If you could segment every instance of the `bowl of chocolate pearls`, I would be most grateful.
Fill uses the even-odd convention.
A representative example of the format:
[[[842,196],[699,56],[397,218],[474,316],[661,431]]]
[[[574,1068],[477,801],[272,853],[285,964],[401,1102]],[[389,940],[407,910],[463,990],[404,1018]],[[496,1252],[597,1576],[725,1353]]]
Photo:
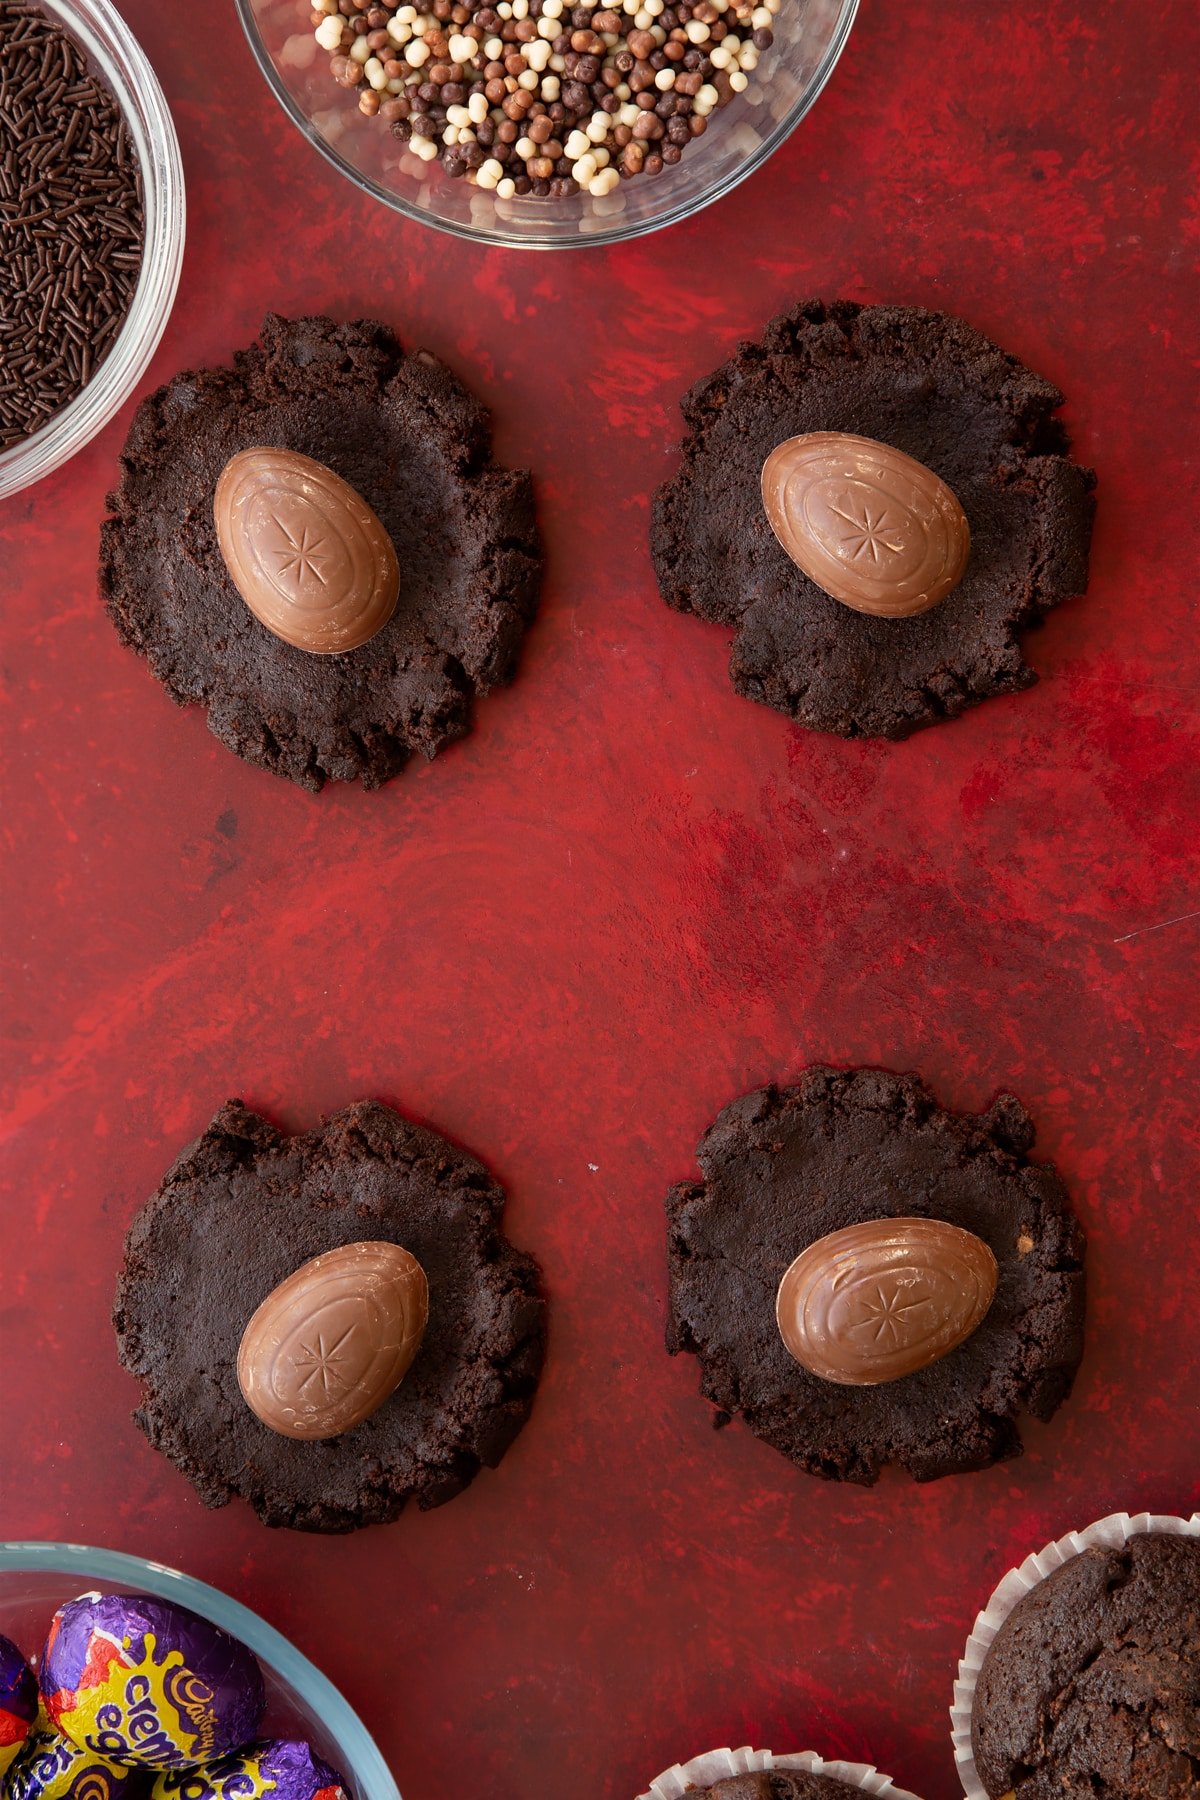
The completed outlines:
[[[172,1569],[120,1553],[64,1543],[0,1544],[0,1794],[10,1800],[267,1800],[402,1800],[394,1780],[366,1727],[324,1675],[281,1635],[237,1601]]]
[[[468,239],[514,248],[559,248],[620,241],[679,221],[731,190],[779,146],[813,105],[842,53],[858,0],[494,0],[236,0],[252,49],[279,101],[297,126],[349,179],[399,212]]]
[[[185,206],[182,164],[170,113],[150,63],[108,0],[2,0],[0,7],[0,498],[24,488],[63,464],[108,423],[133,392],[163,334],[178,285],[184,246]]]

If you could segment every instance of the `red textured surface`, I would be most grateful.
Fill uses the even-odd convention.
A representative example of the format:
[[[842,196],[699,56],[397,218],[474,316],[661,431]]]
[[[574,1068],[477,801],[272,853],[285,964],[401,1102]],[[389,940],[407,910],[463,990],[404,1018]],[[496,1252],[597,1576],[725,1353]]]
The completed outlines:
[[[616,251],[534,259],[481,251],[401,223],[352,194],[275,111],[224,4],[179,35],[175,6],[124,0],[175,105],[190,182],[190,240],[181,298],[153,375],[228,356],[270,308],[380,314],[451,362],[494,406],[500,456],[538,471],[550,577],[516,687],[486,702],[470,739],[374,795],[334,788],[316,799],[237,762],[119,646],[93,594],[97,527],[128,415],[59,475],[0,509],[4,601],[8,1181],[2,1289],[3,1533],[88,1539],[170,1560],[245,1597],[325,1665],[377,1731],[407,1800],[627,1800],[668,1761],[729,1740],[871,1758],[928,1800],[957,1794],[945,1719],[955,1661],[977,1606],[1010,1560],[1116,1506],[1188,1511],[1200,1502],[1195,1306],[1200,775],[1185,220],[1191,6],[1062,0],[1023,10],[974,0],[869,0],[830,90],[788,146],[749,185],[689,225]],[[787,302],[837,293],[954,308],[1063,386],[1078,453],[1101,472],[1092,588],[1031,641],[1041,685],[897,746],[816,739],[729,691],[723,633],[669,614],[656,599],[646,547],[647,495],[668,468],[680,392]],[[123,1229],[168,1162],[233,1092],[297,1128],[361,1094],[393,1099],[481,1153],[508,1186],[510,1233],[540,1256],[553,1306],[551,1356],[533,1419],[501,1468],[443,1510],[339,1542],[266,1534],[240,1506],[209,1515],[129,1424],[135,1386],[117,1369],[107,1317]],[[691,1359],[665,1358],[662,1195],[727,1097],[820,1057],[921,1069],[948,1103],[975,1109],[1007,1083],[1029,1104],[1090,1230],[1090,1345],[1073,1400],[1016,1464],[923,1489],[893,1478],[868,1494],[807,1481],[738,1426],[714,1436]]]

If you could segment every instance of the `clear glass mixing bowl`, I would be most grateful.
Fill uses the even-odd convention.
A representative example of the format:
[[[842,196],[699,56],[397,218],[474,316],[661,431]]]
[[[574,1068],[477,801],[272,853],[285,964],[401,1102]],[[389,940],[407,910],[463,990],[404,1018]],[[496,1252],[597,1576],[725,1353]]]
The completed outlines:
[[[306,1738],[345,1777],[356,1800],[402,1800],[396,1784],[365,1725],[330,1681],[278,1632],[244,1606],[215,1589],[167,1567],[126,1554],[70,1544],[9,1542],[0,1544],[0,1631],[31,1656],[39,1651],[54,1612],[60,1604],[86,1591],[149,1593],[182,1604],[232,1634],[255,1653],[263,1669],[268,1695],[266,1733]]]
[[[470,240],[512,248],[563,248],[619,242],[682,220],[733,189],[783,142],[815,102],[843,51],[859,0],[784,0],[774,27],[775,43],[762,57],[745,91],[709,118],[709,131],[688,146],[680,162],[654,177],[636,177],[601,199],[583,193],[559,200],[514,197],[508,200],[445,175],[439,163],[422,163],[379,122],[358,111],[357,91],[338,88],[329,75],[328,56],[315,42],[307,0],[235,0],[254,54],[281,105],[306,137],[356,185],[405,215]]]
[[[144,256],[132,306],[109,353],[82,392],[35,433],[0,453],[0,499],[21,490],[63,464],[108,424],[135,389],[161,339],[174,302],[182,266],[185,234],[185,195],[182,162],[173,122],[159,83],[141,47],[108,0],[41,0],[41,4],[80,42],[111,89],[125,117],[141,165],[145,214]]]

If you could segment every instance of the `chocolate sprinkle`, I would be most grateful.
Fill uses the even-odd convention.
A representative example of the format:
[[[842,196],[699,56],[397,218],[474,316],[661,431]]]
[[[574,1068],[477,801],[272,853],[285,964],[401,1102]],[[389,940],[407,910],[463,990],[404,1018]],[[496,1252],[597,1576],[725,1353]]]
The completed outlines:
[[[81,392],[114,343],[133,299],[142,259],[144,219],[140,173],[128,130],[111,91],[89,68],[81,47],[31,0],[0,0],[0,451],[32,435]]]

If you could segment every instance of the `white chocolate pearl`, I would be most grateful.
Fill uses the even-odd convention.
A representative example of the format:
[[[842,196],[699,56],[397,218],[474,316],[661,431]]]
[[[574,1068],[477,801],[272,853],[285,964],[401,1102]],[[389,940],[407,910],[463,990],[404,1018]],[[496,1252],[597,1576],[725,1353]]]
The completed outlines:
[[[515,197],[515,183],[511,177],[506,176],[497,183],[496,191],[498,197],[506,200]]]
[[[317,42],[323,49],[332,52],[339,48],[342,40],[343,24],[342,17],[338,14],[329,16],[317,28],[315,34]]]
[[[615,168],[609,167],[602,170],[592,178],[588,185],[588,192],[599,199],[613,191],[619,184],[620,176]]]
[[[430,50],[421,40],[415,40],[406,47],[404,55],[407,63],[414,68],[420,68],[430,58]]]
[[[700,44],[706,41],[710,35],[709,26],[702,21],[695,19],[691,19],[684,28],[687,37],[692,44]]]
[[[486,121],[488,114],[488,102],[485,95],[481,93],[476,93],[471,95],[467,103],[467,108],[470,120],[474,124],[480,124]]]
[[[657,72],[655,76],[655,87],[662,92],[666,92],[674,87],[676,76],[674,68],[666,68]]]
[[[551,103],[560,98],[561,84],[557,75],[545,75],[542,80],[541,93],[544,101]]]
[[[421,161],[428,162],[437,158],[438,152],[436,141],[431,139],[413,137],[409,144],[409,148]]]
[[[731,74],[729,78],[731,87],[734,92],[741,92],[745,90],[749,82],[748,76],[739,70]]]
[[[500,162],[494,159],[487,159],[476,172],[476,180],[479,186],[494,189],[504,176],[504,167]]]
[[[589,152],[591,148],[591,142],[583,131],[576,128],[571,131],[564,144],[564,153],[573,160],[577,160]]]
[[[474,40],[456,33],[449,38],[448,47],[449,57],[453,63],[461,65],[470,62],[475,56],[477,52],[477,46]]]
[[[365,37],[360,37],[355,39],[349,53],[352,60],[362,65],[369,59],[371,53]]]
[[[586,187],[598,171],[598,164],[594,156],[590,153],[582,156],[573,163],[571,170],[572,178],[582,187]]]
[[[364,73],[371,87],[377,91],[386,88],[388,78],[385,73],[383,64],[377,56],[371,56],[364,65]]]
[[[599,144],[608,134],[611,123],[610,116],[602,112],[596,112],[585,128],[586,134],[593,144]]]

